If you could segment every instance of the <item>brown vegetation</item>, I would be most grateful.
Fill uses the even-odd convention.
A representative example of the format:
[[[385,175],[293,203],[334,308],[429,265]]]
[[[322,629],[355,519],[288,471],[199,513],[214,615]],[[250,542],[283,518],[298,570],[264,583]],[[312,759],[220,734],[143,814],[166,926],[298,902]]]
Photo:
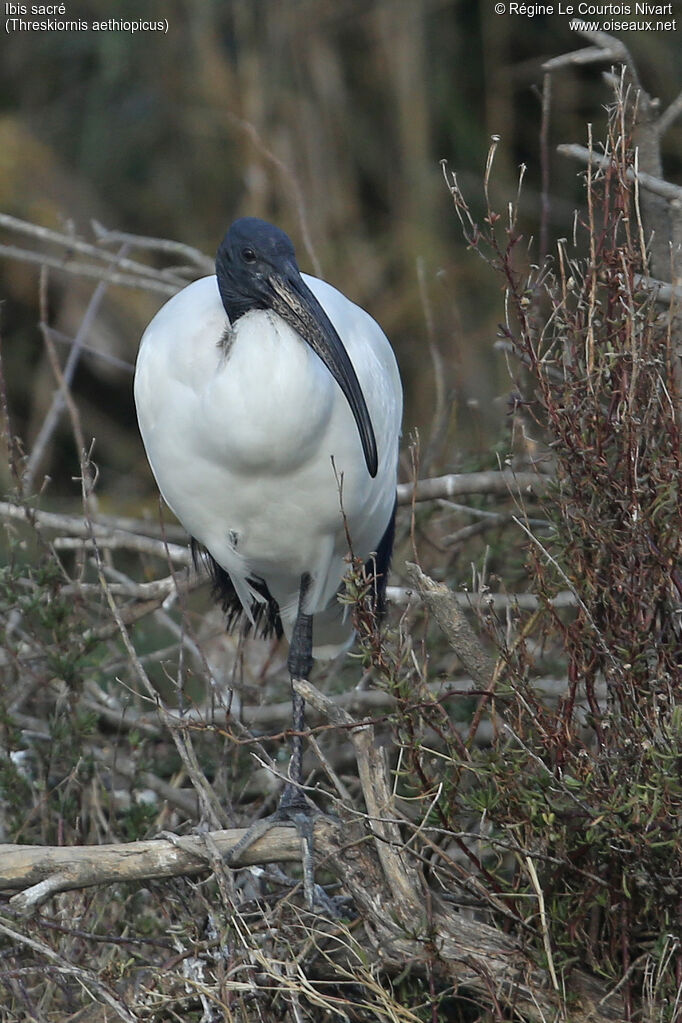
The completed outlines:
[[[445,167],[446,182],[467,243],[504,287],[506,312],[499,336],[515,382],[499,469],[444,476],[450,404],[441,378],[429,444],[410,446],[411,471],[401,490],[393,613],[381,635],[366,608],[366,581],[356,565],[347,588],[358,625],[359,651],[305,686],[305,700],[318,712],[308,737],[310,793],[336,817],[316,827],[317,877],[329,896],[326,915],[302,909],[295,839],[280,828],[249,849],[237,871],[225,866],[224,854],[254,816],[271,808],[284,763],[286,675],[278,645],[224,636],[219,616],[209,613],[178,527],[163,521],[106,517],[98,506],[97,460],[56,348],[43,269],[40,320],[57,387],[35,450],[25,451],[11,427],[6,387],[2,396],[12,493],[2,507],[8,554],[0,575],[3,648],[0,779],[5,847],[0,847],[2,1019],[123,1020],[539,1020],[676,1022],[682,1013],[682,774],[680,765],[682,660],[679,267],[673,245],[667,273],[659,253],[655,278],[645,197],[667,183],[640,175],[640,152],[651,143],[651,104],[637,83],[628,52],[603,36],[591,40],[590,56],[626,62],[610,79],[614,94],[603,144],[587,139],[584,208],[552,257],[536,259],[520,229],[517,202],[500,214],[493,196],[495,142],[484,174],[484,216],[476,217],[457,177]],[[141,239],[110,234],[94,251],[80,240],[67,258],[88,263],[106,288],[113,275],[131,275],[142,288],[175,289],[179,273],[151,269]],[[79,513],[45,511],[35,488],[55,422],[67,412],[83,503]],[[679,208],[668,201],[654,213],[673,241],[680,238]],[[457,559],[473,566],[470,586],[453,593]],[[45,267],[48,241],[64,254],[64,239],[34,236]],[[182,258],[201,268],[202,254],[183,248]],[[94,292],[87,315],[94,317],[102,295]]]

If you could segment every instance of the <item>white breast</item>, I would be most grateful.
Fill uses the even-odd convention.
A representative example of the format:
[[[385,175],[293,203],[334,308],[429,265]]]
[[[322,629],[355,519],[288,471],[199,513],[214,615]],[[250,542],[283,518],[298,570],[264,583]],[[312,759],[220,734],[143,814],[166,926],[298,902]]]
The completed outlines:
[[[337,329],[358,377],[374,427],[379,455],[379,471],[373,480],[367,470],[357,427],[345,397],[318,356],[279,316],[267,311],[253,311],[240,318],[224,344],[228,323],[213,276],[196,281],[170,300],[153,319],[141,342],[135,377],[135,397],[140,428],[150,464],[164,498],[185,527],[230,574],[244,604],[253,596],[246,577],[262,577],[279,605],[287,633],[294,618],[301,575],[308,571],[313,579],[307,609],[319,613],[334,601],[346,567],[347,544],[341,508],[342,502],[356,555],[365,559],[380,541],[391,513],[395,494],[398,435],[403,408],[398,370],[388,341],[372,318],[326,283],[303,275]]]

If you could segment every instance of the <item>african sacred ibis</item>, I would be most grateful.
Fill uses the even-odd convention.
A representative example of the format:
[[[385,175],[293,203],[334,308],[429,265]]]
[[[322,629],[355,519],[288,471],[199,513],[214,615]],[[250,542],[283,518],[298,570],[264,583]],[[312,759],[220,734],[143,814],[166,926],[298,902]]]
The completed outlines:
[[[313,657],[331,657],[351,644],[353,633],[349,615],[337,598],[347,568],[348,541],[344,513],[355,556],[373,560],[378,604],[383,600],[393,539],[398,448],[402,411],[402,389],[391,345],[374,319],[329,284],[299,272],[292,241],[280,228],[249,216],[233,222],[217,250],[216,275],[197,280],[168,301],[151,322],[141,341],[134,386],[139,426],[150,465],[164,499],[208,558],[215,590],[231,622],[243,614],[252,624],[285,632],[290,644],[288,667],[292,678],[308,678]],[[294,737],[290,778],[281,805],[301,804],[301,735]],[[294,732],[303,731],[303,701],[294,694]]]

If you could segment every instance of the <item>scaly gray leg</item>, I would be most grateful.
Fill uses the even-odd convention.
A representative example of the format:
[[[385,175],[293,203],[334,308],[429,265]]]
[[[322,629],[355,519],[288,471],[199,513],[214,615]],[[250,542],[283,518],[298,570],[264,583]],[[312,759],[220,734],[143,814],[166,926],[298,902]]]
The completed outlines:
[[[297,616],[291,640],[287,664],[292,684],[292,749],[289,770],[290,781],[286,783],[276,811],[268,817],[253,824],[231,852],[229,859],[233,860],[276,824],[291,823],[296,827],[302,842],[302,858],[304,890],[308,908],[313,910],[314,896],[313,820],[320,813],[307,798],[300,787],[302,783],[303,733],[305,726],[305,701],[293,688],[294,679],[307,680],[313,664],[312,649],[312,616],[304,612],[303,607],[306,594],[310,584],[310,576],[306,573],[301,578]]]

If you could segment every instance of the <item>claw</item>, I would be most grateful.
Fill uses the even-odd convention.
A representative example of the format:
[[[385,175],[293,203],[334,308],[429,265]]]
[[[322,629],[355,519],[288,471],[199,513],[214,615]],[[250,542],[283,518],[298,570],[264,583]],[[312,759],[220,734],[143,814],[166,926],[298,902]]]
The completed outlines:
[[[252,824],[246,833],[234,847],[227,858],[228,865],[234,865],[243,852],[274,827],[283,824],[292,824],[296,829],[301,839],[304,894],[307,908],[312,911],[316,903],[325,902],[315,896],[316,887],[314,880],[314,840],[313,825],[316,817],[327,816],[315,807],[295,785],[287,782],[275,813]]]

